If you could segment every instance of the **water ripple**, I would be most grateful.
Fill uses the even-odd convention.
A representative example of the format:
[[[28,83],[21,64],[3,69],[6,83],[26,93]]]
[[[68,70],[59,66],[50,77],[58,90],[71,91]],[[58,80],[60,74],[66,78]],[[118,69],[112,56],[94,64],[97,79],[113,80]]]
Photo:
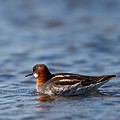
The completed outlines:
[[[120,8],[120,4],[119,0],[103,0],[99,1],[91,0],[90,2],[87,0],[64,0],[58,1],[54,0],[50,1],[49,0],[43,1],[36,0],[26,1],[7,1],[1,0],[0,3],[0,66],[0,120],[28,119],[59,120],[63,119],[68,120],[80,119],[93,120],[99,120],[103,119],[110,120],[110,119],[117,120],[119,119],[120,105],[119,106],[120,90],[120,84],[119,80],[120,76],[120,30],[119,23],[120,13],[119,15]],[[71,97],[57,97],[51,98],[47,96],[37,94],[35,91],[35,84],[36,80],[32,77],[26,78],[24,76],[32,71],[32,67],[38,63],[46,64],[50,69],[52,73],[61,72],[70,72],[88,75],[118,74],[118,76],[101,87],[99,92],[97,92],[81,96]]]

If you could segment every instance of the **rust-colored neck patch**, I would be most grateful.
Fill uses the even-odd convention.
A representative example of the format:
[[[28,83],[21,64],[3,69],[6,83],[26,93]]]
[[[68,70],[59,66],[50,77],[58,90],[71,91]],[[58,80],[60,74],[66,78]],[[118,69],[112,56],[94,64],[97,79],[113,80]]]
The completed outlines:
[[[40,74],[37,79],[36,84],[37,86],[41,86],[47,81],[50,79],[51,79],[52,75],[50,74]]]
[[[36,86],[42,86],[40,85],[44,84],[45,80],[41,79],[37,79],[36,84]]]

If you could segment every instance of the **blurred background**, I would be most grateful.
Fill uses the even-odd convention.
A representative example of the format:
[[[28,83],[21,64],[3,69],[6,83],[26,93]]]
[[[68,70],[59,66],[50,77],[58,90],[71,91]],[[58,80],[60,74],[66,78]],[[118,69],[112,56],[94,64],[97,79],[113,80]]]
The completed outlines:
[[[103,67],[100,65],[105,64],[111,64],[111,62],[119,62],[119,34],[120,29],[119,25],[120,17],[119,10],[120,10],[119,6],[120,4],[119,0],[105,0],[107,1],[101,0],[102,1],[96,0],[50,0],[52,1],[46,0],[10,0],[12,1],[6,0],[0,0],[0,44],[1,66],[5,67],[12,66],[17,67],[15,68],[21,67],[26,66],[26,69],[31,68],[34,64],[39,63],[51,64],[59,64],[73,65],[76,69],[76,65],[81,66],[80,71],[86,69],[78,62],[87,62],[87,66],[93,62],[93,65]],[[113,71],[114,65],[113,68],[109,68],[107,72]],[[116,67],[114,72],[117,72]],[[102,61],[104,58],[104,62]],[[96,70],[93,72],[97,72]],[[107,67],[104,68],[107,69]]]
[[[120,95],[119,91],[120,87],[119,77],[120,73],[120,0],[0,0],[0,83],[1,81],[0,90],[0,106],[1,104],[0,113],[0,119],[15,119],[16,117],[19,119],[39,119],[39,118],[48,120],[52,119],[63,119],[67,120],[78,119],[109,119],[118,119],[120,112],[119,100]],[[98,94],[84,98],[77,98],[72,101],[64,99],[57,100],[49,104],[50,103],[43,104],[36,101],[38,95],[32,93],[35,89],[35,80],[33,77],[25,79],[24,77],[26,74],[32,71],[32,67],[37,63],[46,64],[50,69],[52,73],[61,72],[68,72],[89,75],[118,74],[118,76],[115,80],[111,81],[101,88],[106,94],[102,95]]]

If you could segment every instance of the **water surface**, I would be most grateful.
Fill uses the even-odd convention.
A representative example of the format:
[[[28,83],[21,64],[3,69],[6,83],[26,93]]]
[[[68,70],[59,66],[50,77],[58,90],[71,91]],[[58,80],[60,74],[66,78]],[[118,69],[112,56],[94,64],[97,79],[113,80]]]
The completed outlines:
[[[120,116],[120,82],[119,80],[120,72],[120,16],[119,12],[120,10],[119,6],[120,4],[119,0],[103,0],[99,1],[93,0],[63,0],[59,1],[55,0],[40,0],[42,1],[36,0],[27,1],[15,0],[0,0],[0,84],[0,120],[15,120],[13,119],[30,120],[36,119],[43,120],[78,120],[82,119],[89,120],[99,120],[103,119],[108,120],[118,120]],[[69,72],[87,75],[93,75],[116,74],[118,75],[118,77],[110,81],[100,88],[100,91],[90,95],[65,98],[55,98],[52,100],[43,96],[38,95],[35,91],[35,81],[34,77],[27,78],[23,77],[28,73],[31,72],[32,68],[36,63],[46,64],[50,69],[52,73],[61,72]]]

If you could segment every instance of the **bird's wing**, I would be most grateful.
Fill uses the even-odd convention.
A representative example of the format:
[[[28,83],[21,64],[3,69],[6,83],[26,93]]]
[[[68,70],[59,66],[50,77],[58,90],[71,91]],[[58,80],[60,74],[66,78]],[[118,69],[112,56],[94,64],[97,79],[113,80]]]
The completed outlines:
[[[65,95],[69,95],[81,93],[85,91],[85,89],[93,89],[91,88],[97,86],[96,88],[100,87],[102,85],[106,82],[113,77],[115,77],[115,75],[99,76],[86,76],[75,74],[58,74],[60,75],[56,74],[58,75],[54,76],[51,82],[52,84],[51,83],[50,88],[52,91],[53,92],[57,94]]]

